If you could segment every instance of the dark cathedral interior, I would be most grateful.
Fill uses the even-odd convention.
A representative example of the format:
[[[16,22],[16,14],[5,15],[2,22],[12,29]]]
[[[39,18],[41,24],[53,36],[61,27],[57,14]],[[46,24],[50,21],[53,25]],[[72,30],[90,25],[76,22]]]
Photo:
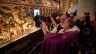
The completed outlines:
[[[0,0],[0,54],[96,54],[96,0]]]

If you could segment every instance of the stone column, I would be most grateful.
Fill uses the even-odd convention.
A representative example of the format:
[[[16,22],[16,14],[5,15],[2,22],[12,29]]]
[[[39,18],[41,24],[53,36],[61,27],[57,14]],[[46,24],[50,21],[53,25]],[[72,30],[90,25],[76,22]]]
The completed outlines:
[[[65,3],[65,7],[64,5],[65,9],[63,13],[66,14],[66,12],[70,6],[71,1],[70,3],[70,1],[72,0],[66,0]]]
[[[96,0],[78,0],[78,4],[77,8],[78,6],[77,11],[77,16],[81,17],[84,16],[85,11],[86,12],[89,12],[90,14],[94,14],[96,10]]]
[[[60,13],[63,13],[64,11],[64,0],[60,0],[60,2],[59,7],[60,5],[59,9]]]
[[[78,2],[78,0],[72,0],[72,1],[75,6]]]

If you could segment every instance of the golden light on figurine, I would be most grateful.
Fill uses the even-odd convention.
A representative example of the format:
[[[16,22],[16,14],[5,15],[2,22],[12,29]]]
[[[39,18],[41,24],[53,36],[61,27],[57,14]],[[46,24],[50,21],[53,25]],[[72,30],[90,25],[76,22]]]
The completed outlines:
[[[2,28],[2,31],[0,35],[0,40],[11,40],[13,38],[20,36],[22,34],[23,35],[29,32],[29,31],[32,31],[33,29],[35,29],[35,21],[31,18],[30,17],[22,18],[22,20],[19,18],[18,10],[12,10],[12,16],[9,17],[8,18],[2,18],[2,15],[0,15],[1,18],[3,19],[3,23],[2,22],[0,27]],[[14,16],[12,17],[12,16]]]

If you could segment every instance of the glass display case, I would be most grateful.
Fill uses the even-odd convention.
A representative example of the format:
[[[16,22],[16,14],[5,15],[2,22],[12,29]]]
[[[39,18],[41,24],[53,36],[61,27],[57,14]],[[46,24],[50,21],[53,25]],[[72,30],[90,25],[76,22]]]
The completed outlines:
[[[18,9],[16,9],[10,10],[10,11],[3,8],[1,8],[1,9],[4,14],[2,16],[0,13],[0,46],[2,42],[5,41],[11,40],[11,39],[21,35],[24,34],[30,33],[30,31],[34,31],[36,29],[35,24],[35,20],[34,22],[33,18],[27,17],[21,17],[20,18]],[[10,15],[6,15],[9,14],[10,13]]]

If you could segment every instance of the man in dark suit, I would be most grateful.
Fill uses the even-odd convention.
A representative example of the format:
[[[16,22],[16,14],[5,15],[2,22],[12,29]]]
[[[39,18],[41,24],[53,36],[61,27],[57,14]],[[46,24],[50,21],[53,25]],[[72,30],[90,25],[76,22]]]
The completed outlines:
[[[34,21],[36,22],[36,26],[39,27],[40,27],[40,23],[41,19],[40,14],[39,16],[37,11],[35,18],[34,16]]]

